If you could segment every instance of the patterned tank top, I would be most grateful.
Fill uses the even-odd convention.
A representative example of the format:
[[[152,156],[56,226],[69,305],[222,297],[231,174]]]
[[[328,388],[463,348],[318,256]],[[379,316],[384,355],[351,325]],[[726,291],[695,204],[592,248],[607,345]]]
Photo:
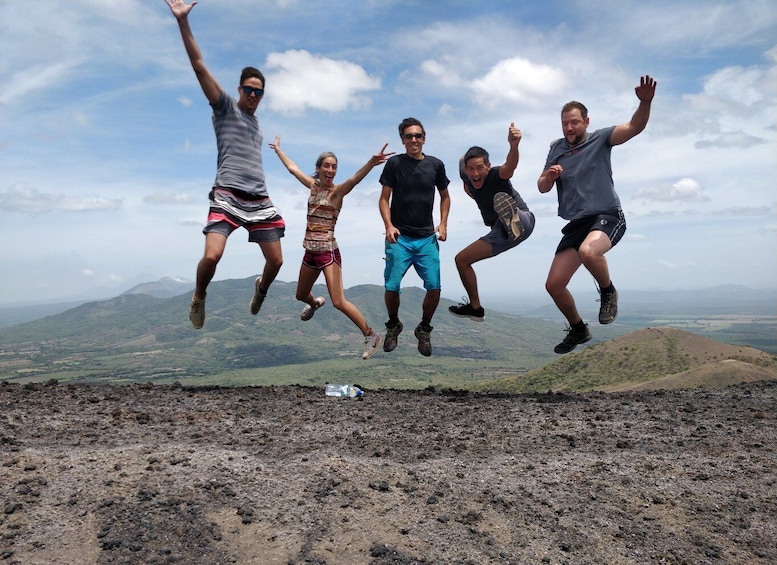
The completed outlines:
[[[312,186],[308,201],[307,224],[303,245],[306,250],[315,252],[326,251],[332,251],[338,247],[334,234],[335,227],[340,210],[330,204],[328,190],[321,188],[318,181]]]

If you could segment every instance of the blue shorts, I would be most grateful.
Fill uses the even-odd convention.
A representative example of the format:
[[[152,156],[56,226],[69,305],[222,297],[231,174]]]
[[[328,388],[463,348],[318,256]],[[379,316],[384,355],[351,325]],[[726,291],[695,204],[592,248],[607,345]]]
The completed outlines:
[[[400,235],[395,243],[385,242],[385,267],[384,271],[385,287],[386,291],[400,292],[402,278],[412,265],[424,284],[426,290],[440,290],[440,265],[439,246],[436,235],[432,234],[426,237],[416,238]]]

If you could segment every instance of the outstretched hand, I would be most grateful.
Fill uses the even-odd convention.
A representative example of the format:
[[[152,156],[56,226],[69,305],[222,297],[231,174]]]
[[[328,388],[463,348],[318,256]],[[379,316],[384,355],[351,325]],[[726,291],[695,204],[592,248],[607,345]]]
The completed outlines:
[[[511,123],[508,131],[508,135],[507,139],[511,147],[516,146],[520,143],[522,136],[521,130],[519,128],[515,127],[514,123]]]
[[[281,140],[281,136],[280,135],[276,135],[275,140],[273,143],[268,144],[271,149],[275,150],[280,149]]]
[[[652,101],[655,93],[655,89],[657,85],[657,81],[656,81],[648,75],[646,75],[640,78],[640,85],[635,88],[635,94],[640,101],[648,102]]]
[[[197,0],[188,5],[182,0],[165,0],[171,11],[177,20],[183,17],[186,17],[191,10],[197,3]]]
[[[385,143],[379,153],[377,153],[372,156],[370,161],[373,167],[385,162],[390,157],[396,153],[394,152],[390,152],[386,153],[385,151],[389,143]]]

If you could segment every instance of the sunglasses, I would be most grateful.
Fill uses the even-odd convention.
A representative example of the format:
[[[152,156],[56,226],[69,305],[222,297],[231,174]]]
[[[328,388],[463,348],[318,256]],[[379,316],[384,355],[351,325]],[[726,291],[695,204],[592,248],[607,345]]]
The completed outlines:
[[[423,139],[426,135],[422,133],[409,133],[403,135],[403,139],[407,140],[418,139]]]
[[[253,92],[255,96],[260,97],[263,95],[264,91],[262,88],[255,88],[248,86],[242,86],[241,88],[244,94],[249,95]]]

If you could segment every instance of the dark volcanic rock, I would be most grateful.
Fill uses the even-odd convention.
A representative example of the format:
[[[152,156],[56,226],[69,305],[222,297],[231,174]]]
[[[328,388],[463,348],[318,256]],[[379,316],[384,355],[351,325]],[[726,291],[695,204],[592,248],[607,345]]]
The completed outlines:
[[[7,564],[82,563],[290,564],[539,563],[676,563],[768,564],[777,562],[777,450],[777,381],[765,381],[716,390],[493,396],[447,390],[402,391],[368,390],[360,401],[326,398],[322,389],[299,387],[236,388],[168,386],[0,385],[0,563]]]

